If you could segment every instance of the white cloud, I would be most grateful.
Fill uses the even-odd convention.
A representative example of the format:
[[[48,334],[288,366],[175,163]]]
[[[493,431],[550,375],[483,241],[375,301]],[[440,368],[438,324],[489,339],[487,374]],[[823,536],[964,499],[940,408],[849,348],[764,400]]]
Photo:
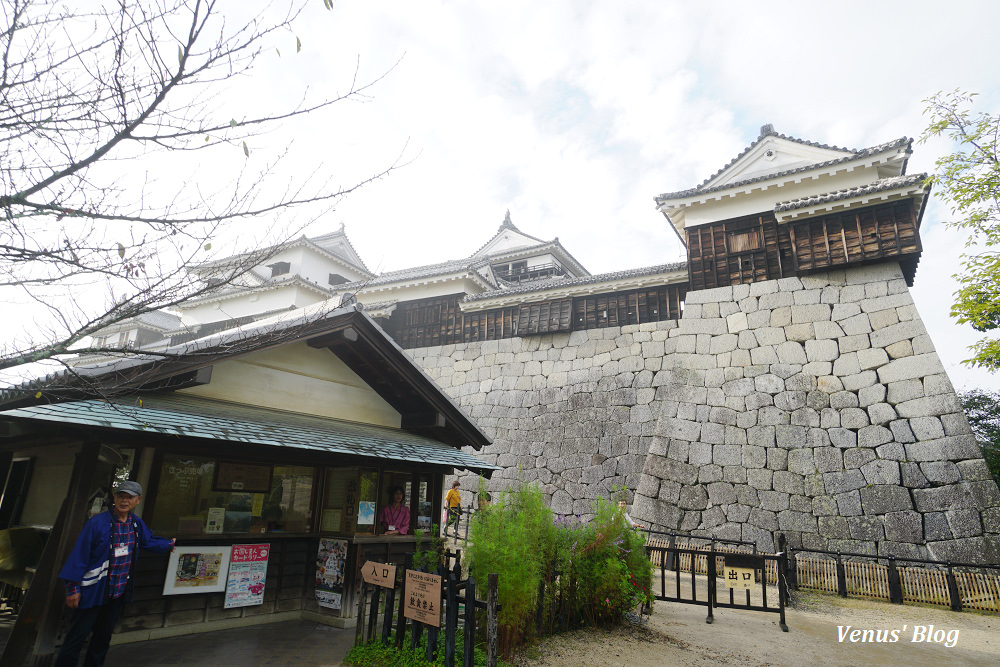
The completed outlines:
[[[361,80],[381,75],[402,57],[396,69],[374,88],[368,104],[344,103],[322,117],[293,123],[254,144],[253,161],[293,139],[295,143],[278,182],[323,164],[316,176],[344,186],[392,162],[406,144],[410,165],[348,198],[332,211],[302,211],[300,219],[323,212],[311,232],[335,228],[344,221],[353,243],[372,268],[389,269],[469,255],[494,233],[507,208],[521,230],[544,239],[557,236],[584,265],[596,272],[678,260],[679,242],[652,202],[655,195],[698,185],[754,140],[762,123],[773,123],[779,132],[825,143],[859,148],[922,131],[922,98],[956,85],[994,95],[982,101],[996,110],[1000,63],[990,52],[1000,20],[1000,4],[955,0],[947,6],[947,17],[975,16],[974,20],[946,20],[939,2],[657,2],[625,0],[481,3],[340,0],[329,13],[319,2],[309,2],[294,35],[278,35],[282,56],[264,54],[258,75],[236,83],[219,102],[235,115],[298,99],[306,89],[319,98],[347,88],[359,57]],[[935,224],[930,209],[924,223],[925,247],[914,294],[940,351],[954,365],[957,340],[968,338],[947,317],[950,290],[945,277],[955,269],[955,238]],[[936,142],[916,147],[910,172],[928,170],[948,145]],[[956,385],[994,381],[955,367]],[[202,171],[234,172],[242,163],[238,155],[221,170],[207,164]],[[302,38],[303,52],[294,54],[294,36]]]

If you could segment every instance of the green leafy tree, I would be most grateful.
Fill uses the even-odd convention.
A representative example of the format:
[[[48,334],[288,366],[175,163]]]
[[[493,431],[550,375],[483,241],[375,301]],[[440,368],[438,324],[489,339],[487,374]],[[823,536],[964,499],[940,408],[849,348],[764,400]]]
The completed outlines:
[[[1000,486],[1000,393],[976,389],[958,393],[965,413],[980,445],[985,459],[995,480]]]
[[[957,90],[949,93],[941,92],[925,101],[930,123],[921,137],[922,143],[933,137],[945,136],[956,144],[956,151],[937,160],[935,174],[928,179],[937,186],[937,194],[950,202],[956,217],[948,225],[968,232],[967,252],[963,255],[962,270],[954,276],[960,283],[951,315],[982,333],[995,332],[1000,326],[1000,249],[1000,172],[1000,116],[971,110],[976,94]],[[995,372],[1000,368],[1000,337],[986,336],[970,348],[974,355],[963,363]]]

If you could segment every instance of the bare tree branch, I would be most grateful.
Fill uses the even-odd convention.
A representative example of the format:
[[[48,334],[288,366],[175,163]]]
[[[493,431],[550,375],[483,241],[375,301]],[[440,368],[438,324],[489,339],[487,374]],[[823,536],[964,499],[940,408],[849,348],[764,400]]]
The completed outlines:
[[[271,52],[271,40],[288,33],[305,6],[302,0],[227,5],[217,0],[95,0],[82,7],[56,0],[7,0],[0,5],[0,292],[49,309],[49,319],[28,342],[5,343],[0,352],[0,371],[25,363],[87,353],[107,353],[107,348],[82,346],[97,331],[152,311],[170,307],[241,278],[300,230],[302,225],[274,224],[274,218],[283,212],[330,204],[405,165],[405,150],[385,168],[349,184],[333,186],[317,165],[296,168],[299,180],[281,175],[283,151],[254,170],[245,167],[225,186],[211,186],[192,176],[200,162],[192,162],[181,183],[166,191],[157,177],[120,168],[153,153],[206,157],[216,150],[250,152],[247,142],[300,117],[325,113],[338,102],[367,102],[372,88],[392,70],[363,82],[356,63],[346,89],[318,99],[307,90],[289,106],[266,113],[235,118],[225,112],[217,93],[221,85],[252,74],[262,54]],[[210,286],[185,268],[211,259],[210,241],[233,221],[267,218],[275,231],[261,249],[242,253],[238,262],[223,266]],[[105,296],[103,305],[64,297],[85,291],[90,298],[100,290]],[[276,178],[286,182],[283,191],[272,186]]]

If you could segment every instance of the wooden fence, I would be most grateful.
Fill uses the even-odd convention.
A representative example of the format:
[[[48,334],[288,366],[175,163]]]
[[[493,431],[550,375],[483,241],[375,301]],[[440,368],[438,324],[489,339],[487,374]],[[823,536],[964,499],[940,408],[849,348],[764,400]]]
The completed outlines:
[[[958,571],[944,563],[937,569],[913,566],[898,566],[894,559],[880,559],[888,563],[831,558],[809,557],[797,553],[789,560],[791,587],[835,593],[842,595],[903,603],[907,602],[946,606],[956,610],[971,609],[1000,613],[1000,568],[992,568],[997,574],[969,571]],[[679,554],[671,569],[705,575],[711,544],[672,540],[650,536],[645,544],[655,547],[676,547],[706,552],[705,555]],[[722,572],[723,553],[748,553],[747,547],[722,544],[715,544],[716,561],[716,572]],[[766,584],[776,584],[778,575],[777,564],[770,560],[766,565]],[[660,567],[664,552],[653,552],[650,557],[654,565]],[[894,595],[894,583],[899,586],[899,595]]]
[[[443,651],[444,665],[448,667],[456,666],[456,632],[460,626],[464,628],[463,667],[472,667],[479,623],[477,612],[485,611],[485,638],[487,666],[496,667],[498,652],[498,574],[489,574],[486,600],[478,600],[476,583],[473,577],[461,580],[461,566],[456,557],[456,563],[450,570],[441,565],[435,573],[442,577],[441,596],[437,612],[443,620],[440,627],[419,622],[403,615],[406,602],[404,583],[397,582],[394,588],[384,588],[363,582],[359,602],[355,644],[361,644],[379,637],[387,646],[392,640],[398,648],[403,646],[409,624],[409,647],[414,650],[420,643],[425,630],[427,634],[425,656],[427,662],[434,662],[439,652]],[[444,631],[443,643],[439,634]]]

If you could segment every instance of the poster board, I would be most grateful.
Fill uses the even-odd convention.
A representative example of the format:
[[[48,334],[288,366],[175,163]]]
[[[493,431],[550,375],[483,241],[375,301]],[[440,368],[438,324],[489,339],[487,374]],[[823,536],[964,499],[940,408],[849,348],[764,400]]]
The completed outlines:
[[[436,574],[432,574],[411,570],[406,570],[406,575],[404,593],[404,617],[435,627],[440,627],[440,609],[442,577]]]
[[[168,562],[167,573],[163,591],[163,595],[171,595],[195,593],[225,592],[231,551],[230,546],[199,546],[197,547],[175,547]]]
[[[255,544],[251,545],[233,545],[231,553],[224,607],[230,608],[259,605],[263,603],[267,569],[270,548],[268,544]]]
[[[342,599],[348,547],[347,541],[320,537],[316,565],[316,582],[315,589],[318,603],[320,607],[339,610],[342,606]]]

